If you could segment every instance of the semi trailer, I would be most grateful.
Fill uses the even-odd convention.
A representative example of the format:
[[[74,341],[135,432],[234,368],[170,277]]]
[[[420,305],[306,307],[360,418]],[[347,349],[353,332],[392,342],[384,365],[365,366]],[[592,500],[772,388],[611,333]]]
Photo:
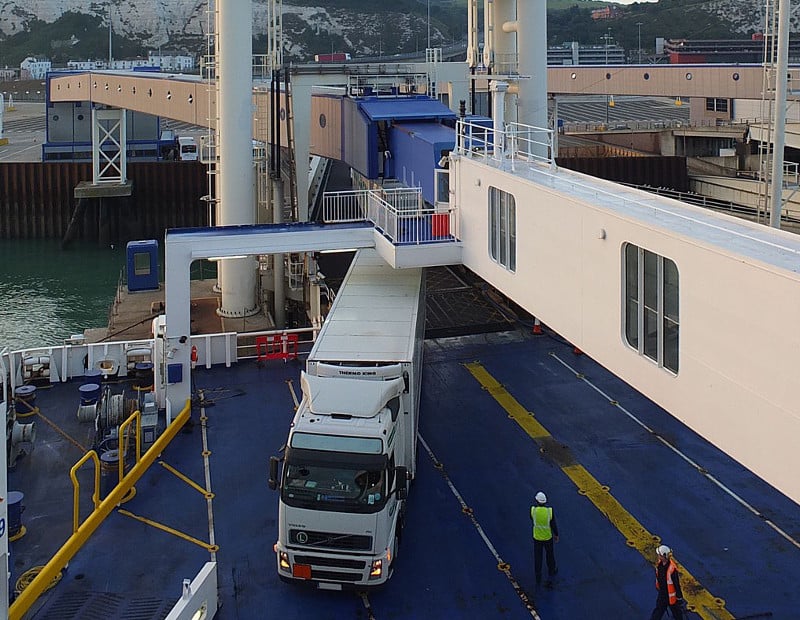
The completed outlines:
[[[392,573],[403,528],[409,482],[415,477],[425,311],[424,270],[391,268],[372,250],[358,251],[301,373],[302,398],[291,424],[283,456],[270,458],[270,488],[280,490],[278,539],[274,547],[279,577],[288,582],[313,582],[319,589],[367,588],[385,583]]]

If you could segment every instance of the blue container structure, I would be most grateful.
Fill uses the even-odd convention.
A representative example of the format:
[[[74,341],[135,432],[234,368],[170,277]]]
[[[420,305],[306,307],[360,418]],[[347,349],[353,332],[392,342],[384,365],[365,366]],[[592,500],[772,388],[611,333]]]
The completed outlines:
[[[435,204],[435,190],[433,170],[440,167],[439,162],[453,150],[455,145],[455,133],[453,129],[436,122],[397,122],[389,129],[389,140],[392,145],[395,177],[409,187],[421,187],[423,197],[428,204]]]
[[[155,240],[129,241],[126,249],[127,285],[129,292],[159,290],[159,263],[158,242]]]
[[[342,103],[342,160],[368,179],[387,178],[396,178],[397,171],[395,149],[390,133],[391,125],[398,123],[429,122],[433,125],[448,121],[454,123],[457,117],[447,106],[435,99],[426,96],[415,95],[411,96],[369,96],[354,98],[343,98]],[[426,176],[432,176],[432,171],[428,170]]]

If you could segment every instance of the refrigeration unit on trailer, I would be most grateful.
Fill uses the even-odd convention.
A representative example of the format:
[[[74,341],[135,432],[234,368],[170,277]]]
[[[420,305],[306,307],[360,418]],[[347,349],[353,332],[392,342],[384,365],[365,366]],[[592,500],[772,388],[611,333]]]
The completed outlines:
[[[280,488],[278,539],[275,548],[279,576],[286,581],[311,581],[321,589],[363,588],[382,584],[390,577],[402,532],[408,481],[415,476],[424,321],[424,273],[422,269],[393,270],[372,250],[362,250],[357,253],[301,375],[302,399],[291,425],[279,476],[279,458],[272,457],[270,465],[270,488]]]

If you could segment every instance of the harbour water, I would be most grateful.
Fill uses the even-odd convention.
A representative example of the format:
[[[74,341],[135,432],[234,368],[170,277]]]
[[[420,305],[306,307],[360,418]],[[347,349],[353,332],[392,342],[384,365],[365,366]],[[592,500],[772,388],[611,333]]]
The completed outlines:
[[[66,250],[61,250],[59,241],[0,241],[0,349],[4,347],[15,350],[36,346],[63,344],[64,339],[83,332],[85,328],[105,326],[125,257],[125,247],[100,248],[93,244],[75,244]]]

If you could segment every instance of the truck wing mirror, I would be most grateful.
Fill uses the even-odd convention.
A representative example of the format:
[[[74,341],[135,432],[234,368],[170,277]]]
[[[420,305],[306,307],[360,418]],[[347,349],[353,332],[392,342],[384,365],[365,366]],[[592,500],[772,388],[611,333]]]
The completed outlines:
[[[276,490],[278,485],[278,476],[279,458],[272,456],[269,462],[269,474],[268,485],[271,490]]]
[[[395,468],[395,488],[398,500],[403,500],[407,498],[407,487],[408,471],[406,467],[400,466]]]

